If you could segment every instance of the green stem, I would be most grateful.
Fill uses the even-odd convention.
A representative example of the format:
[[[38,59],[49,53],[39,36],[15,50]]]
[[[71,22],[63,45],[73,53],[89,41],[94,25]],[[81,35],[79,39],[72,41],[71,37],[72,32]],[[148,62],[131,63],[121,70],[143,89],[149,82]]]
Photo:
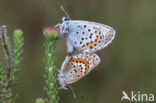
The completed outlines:
[[[45,37],[45,41],[46,39],[45,43],[44,48],[45,46],[45,61],[44,59],[45,65],[45,73],[46,71],[45,79],[46,79],[45,81],[46,85],[45,89],[48,97],[46,100],[47,103],[58,103],[59,98],[58,95],[58,87],[56,81],[57,76],[57,72],[56,68],[54,64],[55,60],[55,56],[54,53],[56,45],[56,41],[57,37],[53,35],[44,35]]]

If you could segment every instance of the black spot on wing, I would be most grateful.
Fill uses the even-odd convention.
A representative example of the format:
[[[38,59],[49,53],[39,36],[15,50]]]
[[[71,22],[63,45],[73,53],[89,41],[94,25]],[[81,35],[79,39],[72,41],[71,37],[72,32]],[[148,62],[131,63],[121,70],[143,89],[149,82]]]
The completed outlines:
[[[88,26],[84,25],[84,29],[85,28]]]

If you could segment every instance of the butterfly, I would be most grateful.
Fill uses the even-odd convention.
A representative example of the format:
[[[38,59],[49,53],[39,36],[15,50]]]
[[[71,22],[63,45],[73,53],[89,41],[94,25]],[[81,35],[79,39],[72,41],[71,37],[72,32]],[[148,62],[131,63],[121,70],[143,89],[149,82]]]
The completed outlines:
[[[60,70],[59,69],[58,79],[61,86],[59,89],[63,89],[67,90],[70,89],[70,84],[77,82],[79,80],[85,76],[94,69],[95,69],[96,66],[100,63],[100,59],[98,55],[94,53],[78,53],[80,54],[75,54],[71,56],[66,56],[66,58],[63,63]]]
[[[77,20],[71,20],[65,10],[62,7],[62,9],[66,14],[68,16],[64,16],[62,19],[62,23],[57,24],[56,27],[59,27],[60,33],[60,38],[66,38],[67,50],[67,52],[73,54],[77,49],[80,52],[94,52],[102,49],[109,45],[115,37],[116,32],[115,31],[112,27],[99,23],[89,21]]]

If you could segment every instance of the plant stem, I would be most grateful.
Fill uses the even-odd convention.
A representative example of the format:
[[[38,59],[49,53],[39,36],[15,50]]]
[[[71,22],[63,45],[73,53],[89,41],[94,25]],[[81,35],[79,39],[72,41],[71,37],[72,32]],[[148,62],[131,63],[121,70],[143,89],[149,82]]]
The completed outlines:
[[[56,40],[58,37],[57,35],[60,33],[56,32],[54,28],[46,28],[44,31],[44,35],[46,40],[45,43],[45,61],[44,59],[45,65],[45,73],[46,71],[45,79],[46,79],[45,81],[46,85],[45,89],[48,97],[46,100],[47,103],[58,103],[59,98],[58,95],[58,87],[56,81],[57,76],[57,72],[56,68],[54,64],[55,60],[55,56],[54,53],[56,44]]]
[[[1,27],[2,35],[2,40],[5,50],[7,54],[8,60],[8,65],[7,69],[8,67],[7,78],[9,82],[10,77],[11,67],[11,62],[12,64],[11,59],[11,57],[10,50],[8,46],[7,40],[6,39],[7,37],[6,30],[7,32],[6,27],[5,25]]]

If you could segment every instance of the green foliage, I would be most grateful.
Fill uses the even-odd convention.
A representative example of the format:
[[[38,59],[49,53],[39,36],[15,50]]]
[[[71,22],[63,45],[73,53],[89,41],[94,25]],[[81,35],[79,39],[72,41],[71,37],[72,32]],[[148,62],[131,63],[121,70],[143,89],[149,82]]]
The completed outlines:
[[[8,86],[8,84],[6,76],[2,66],[2,64],[0,64],[0,103],[7,103],[5,102],[9,99],[8,94],[9,96],[9,91],[7,90]]]
[[[4,47],[3,49],[5,57],[6,57],[7,63],[7,67],[4,67],[8,69],[6,70],[5,71],[3,67],[1,63],[0,65],[0,103],[14,103],[16,98],[16,95],[13,95],[11,91],[11,88],[15,85],[17,76],[16,78],[17,73],[20,69],[21,59],[22,61],[23,47],[23,34],[21,30],[18,30],[14,31],[13,40],[14,41],[13,44],[13,48],[11,48],[10,41],[7,36],[6,31],[6,26],[2,26],[1,29],[0,37],[2,44]]]
[[[57,74],[56,67],[54,65],[55,60],[54,53],[55,48],[56,44],[56,40],[58,36],[55,34],[59,34],[57,32],[53,32],[52,36],[51,34],[52,32],[47,31],[49,32],[44,32],[45,40],[45,45],[44,43],[45,51],[45,60],[44,58],[45,66],[45,70],[46,74],[45,77],[45,81],[46,87],[45,85],[45,90],[47,94],[48,98],[46,98],[46,102],[49,103],[58,103],[59,98],[58,95],[58,87],[56,82]],[[49,34],[50,32],[50,36]]]
[[[45,103],[44,99],[40,98],[38,98],[35,103]]]
[[[20,30],[15,30],[13,36],[14,41],[13,39],[13,44],[12,59],[12,68],[10,76],[10,82],[13,86],[16,82],[17,76],[16,76],[18,71],[21,69],[20,66],[21,62],[23,58],[22,59],[23,49],[23,44],[24,46],[23,39],[24,41],[23,32]]]

